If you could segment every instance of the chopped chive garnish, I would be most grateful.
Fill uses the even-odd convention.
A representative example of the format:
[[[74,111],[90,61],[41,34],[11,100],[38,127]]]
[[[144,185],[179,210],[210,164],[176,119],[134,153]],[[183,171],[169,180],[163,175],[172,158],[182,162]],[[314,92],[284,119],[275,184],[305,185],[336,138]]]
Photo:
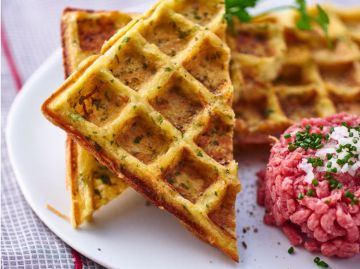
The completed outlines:
[[[307,158],[308,163],[313,164],[311,165],[315,168],[321,166],[325,165],[324,164],[323,160],[317,157],[311,158],[313,157],[308,157],[310,158]]]
[[[317,179],[313,179],[312,182],[313,186],[315,186],[315,187],[319,185],[317,184],[319,184]]]
[[[336,189],[336,188],[341,189],[343,185],[341,184],[343,183],[341,183],[332,177],[330,177],[328,181],[329,181],[330,187],[331,190]]]
[[[345,193],[345,197],[349,198],[351,200],[351,204],[353,205],[357,205],[359,203],[359,199],[356,197],[355,197],[354,193],[353,193],[350,191],[346,191]]]
[[[290,138],[291,136],[291,134],[285,134],[284,137],[286,139]]]
[[[295,252],[294,247],[291,246],[288,250],[289,255],[290,254],[293,254]]]
[[[311,128],[312,127],[308,125],[305,127],[305,131],[300,131],[296,133],[296,137],[294,142],[290,143],[289,143],[288,147],[289,151],[293,151],[297,148],[302,148],[306,150],[311,149],[319,149],[323,147],[322,141],[325,137],[321,134],[315,133],[310,133]]]
[[[298,193],[297,199],[300,200],[304,198],[304,194],[302,193]]]
[[[309,189],[306,194],[306,195],[311,197],[315,196],[315,190],[313,189]]]
[[[314,259],[314,263],[318,265],[319,267],[324,268],[328,268],[329,266],[326,262],[322,260],[318,257],[315,257]]]
[[[350,198],[350,199],[354,198],[354,194],[352,192],[348,191],[345,192],[345,197]]]

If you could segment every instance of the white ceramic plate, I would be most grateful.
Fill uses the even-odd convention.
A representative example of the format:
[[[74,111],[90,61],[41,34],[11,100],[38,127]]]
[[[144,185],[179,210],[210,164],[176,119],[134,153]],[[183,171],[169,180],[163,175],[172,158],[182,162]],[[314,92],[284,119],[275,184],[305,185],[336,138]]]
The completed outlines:
[[[294,269],[317,268],[313,261],[314,255],[302,249],[296,249],[296,255],[287,254],[290,243],[278,229],[266,226],[262,223],[263,209],[256,206],[255,187],[255,173],[266,163],[264,153],[254,153],[240,159],[240,174],[243,184],[243,191],[239,196],[237,202],[237,229],[241,262],[237,265],[214,248],[200,241],[183,228],[173,216],[152,206],[146,206],[145,200],[130,189],[123,195],[103,208],[95,215],[94,222],[76,231],[65,221],[45,208],[48,203],[61,212],[69,212],[69,196],[65,188],[65,134],[45,120],[40,111],[40,104],[63,82],[63,72],[60,48],[58,49],[28,81],[16,99],[10,111],[6,135],[10,159],[16,174],[19,185],[26,199],[37,215],[52,231],[73,248],[102,265],[113,268],[173,268],[241,268],[245,269],[268,268],[290,268]],[[347,260],[323,258],[334,268],[350,269],[359,267],[360,256]],[[142,11],[144,7],[128,7],[132,11]],[[250,231],[243,233],[243,229],[250,226]],[[242,242],[246,242],[247,248],[245,249]],[[255,227],[259,232],[254,232]]]

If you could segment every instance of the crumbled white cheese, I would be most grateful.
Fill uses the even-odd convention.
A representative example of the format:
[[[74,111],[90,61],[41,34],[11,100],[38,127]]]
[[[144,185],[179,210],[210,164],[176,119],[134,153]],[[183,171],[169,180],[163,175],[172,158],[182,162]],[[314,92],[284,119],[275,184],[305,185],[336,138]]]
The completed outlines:
[[[327,154],[334,154],[336,153],[336,149],[337,143],[336,143],[332,141],[327,143],[324,146],[316,152],[316,156],[324,160],[327,156]]]
[[[312,164],[308,163],[308,160],[305,158],[303,158],[301,163],[298,166],[299,169],[303,170],[306,174],[304,179],[307,183],[311,184],[312,181],[315,177],[313,170],[313,168]]]
[[[329,162],[331,164],[330,168],[336,168],[338,172],[344,173],[348,173],[352,176],[354,176],[357,170],[360,166],[360,139],[359,132],[353,129],[349,129],[344,126],[339,126],[334,128],[333,132],[330,135],[330,144],[333,141],[337,142],[337,144],[335,152],[331,160],[324,162],[326,168]],[[357,158],[354,157],[349,160],[353,162],[352,166],[347,163],[343,165],[338,165],[337,161],[345,158],[349,153],[347,148],[343,148],[339,153],[336,150],[340,149],[340,147],[345,145],[349,145],[355,148],[352,152],[353,154],[358,155]],[[350,137],[350,133],[352,134]]]
[[[313,168],[312,164],[308,163],[307,158],[303,158],[301,163],[297,167],[302,170],[306,173],[305,177],[305,181],[309,183],[314,179],[314,169],[318,172],[322,172],[327,171],[330,169],[336,169],[336,173],[348,173],[352,176],[355,176],[356,172],[360,166],[360,135],[358,131],[353,129],[349,129],[344,126],[339,126],[334,128],[332,133],[330,134],[328,142],[325,143],[321,149],[317,150],[316,154],[314,155],[324,161],[324,165]],[[338,164],[337,161],[345,158],[350,153],[347,147],[342,147],[346,145],[349,145],[355,149],[351,151],[355,156],[349,159],[352,163]],[[329,153],[332,156],[330,160],[328,160],[327,156]]]

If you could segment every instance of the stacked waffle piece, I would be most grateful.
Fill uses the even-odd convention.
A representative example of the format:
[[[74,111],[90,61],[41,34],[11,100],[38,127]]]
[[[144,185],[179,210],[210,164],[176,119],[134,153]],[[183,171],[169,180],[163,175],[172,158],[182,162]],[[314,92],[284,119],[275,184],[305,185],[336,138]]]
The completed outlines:
[[[230,58],[229,50],[224,41],[223,5],[221,1],[179,1],[163,0],[143,15],[134,19],[116,33],[102,48],[100,55],[87,58],[80,66],[44,104],[42,108],[46,117],[65,131],[117,177],[108,176],[105,180],[99,177],[102,183],[111,181],[111,185],[124,181],[159,207],[167,210],[179,218],[189,230],[202,239],[219,248],[233,259],[238,261],[235,227],[234,203],[240,186],[237,176],[237,165],[232,158],[232,143],[234,116],[231,106],[233,88],[230,80],[228,66]],[[87,163],[69,158],[72,164],[79,163],[89,168]],[[94,185],[94,172],[89,175]],[[93,164],[96,170],[105,168]],[[75,188],[81,183],[75,183]],[[76,61],[71,70],[77,65]]]
[[[301,31],[296,26],[297,13],[293,12],[280,13],[258,19],[250,24],[237,24],[234,30],[228,30],[227,40],[232,52],[231,75],[235,90],[233,107],[236,114],[235,144],[267,144],[269,135],[277,136],[289,126],[305,117],[324,117],[342,111],[360,115],[360,44],[359,40],[360,18],[360,9],[342,10],[327,6],[326,10],[330,17],[329,36],[332,44],[328,44],[322,30],[314,26],[312,31]],[[316,8],[312,8],[308,11],[313,14],[317,12]]]
[[[71,193],[71,211],[70,218],[74,227],[81,225],[84,221],[92,219],[93,212],[121,194],[128,186],[123,179],[118,177],[105,167],[100,164],[91,154],[80,146],[69,136],[66,143],[67,169],[67,185]],[[103,43],[113,35],[119,29],[125,26],[132,19],[129,15],[118,12],[95,12],[87,10],[80,10],[67,8],[64,12],[61,23],[62,41],[65,76],[68,77],[78,68],[81,62],[87,58],[99,53]]]

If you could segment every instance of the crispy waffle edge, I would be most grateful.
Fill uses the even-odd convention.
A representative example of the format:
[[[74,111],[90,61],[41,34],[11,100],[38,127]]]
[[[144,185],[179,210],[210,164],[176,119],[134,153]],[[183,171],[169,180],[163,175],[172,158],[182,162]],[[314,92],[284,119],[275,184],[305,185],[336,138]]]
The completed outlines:
[[[76,228],[82,224],[85,220],[91,220],[93,211],[87,212],[87,215],[82,215],[82,211],[79,204],[78,197],[77,182],[78,184],[77,172],[79,168],[77,159],[79,154],[79,147],[75,141],[69,136],[67,136],[66,143],[66,188],[70,191],[71,199],[71,223],[74,228]],[[89,14],[97,13],[95,14],[103,13],[107,14],[110,12],[114,13],[118,11],[97,11],[84,9],[80,9],[68,7],[64,9],[63,14],[61,20],[61,39],[63,58],[63,63],[65,78],[69,77],[78,66],[71,66],[72,63],[70,57],[71,51],[69,37],[67,31],[72,30],[68,27],[72,24],[70,24],[67,17],[68,13],[79,12]]]
[[[100,150],[95,150],[93,143],[82,137],[79,132],[78,132],[68,124],[62,122],[61,119],[51,112],[48,106],[53,100],[70,86],[83,74],[92,63],[96,61],[97,57],[95,56],[84,61],[81,66],[75,74],[71,75],[67,81],[54,93],[45,101],[41,108],[42,111],[46,118],[58,126],[66,130],[71,136],[74,139],[97,158],[100,162],[102,164],[111,169],[116,175],[121,176],[125,175],[127,183],[145,196],[157,206],[162,207],[162,206],[179,218],[186,226],[191,226],[190,230],[196,235],[212,245],[216,246],[235,261],[239,262],[239,257],[237,251],[231,251],[230,248],[225,248],[216,242],[211,240],[211,236],[207,236],[206,231],[192,221],[182,212],[173,206],[166,203],[162,204],[162,198],[155,195],[146,184],[141,183],[135,175],[122,169],[119,171],[117,167],[115,167],[115,162]],[[102,53],[106,52],[109,47],[114,42],[123,35],[127,31],[118,31],[123,32],[114,36],[102,49]],[[125,28],[131,27],[134,24],[130,22]],[[240,189],[240,185],[238,185],[236,189]],[[237,249],[235,242],[234,249]],[[233,237],[236,243],[236,237]],[[138,184],[134,184],[135,181]]]

